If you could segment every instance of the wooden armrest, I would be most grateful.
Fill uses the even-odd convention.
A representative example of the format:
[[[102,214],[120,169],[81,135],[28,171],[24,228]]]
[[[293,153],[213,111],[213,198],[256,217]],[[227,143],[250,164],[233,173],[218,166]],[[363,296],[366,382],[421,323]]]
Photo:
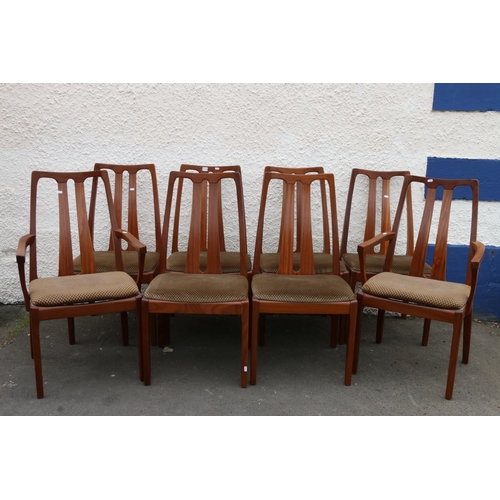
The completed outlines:
[[[367,281],[366,272],[366,255],[368,250],[386,241],[392,240],[395,236],[395,232],[386,232],[378,235],[363,242],[358,245],[358,254],[360,267],[361,279],[362,284]]]
[[[28,247],[32,245],[35,241],[35,235],[31,234],[28,234],[23,236],[19,239],[18,246],[16,253],[16,259],[18,266],[19,276],[25,304],[26,311],[30,311],[30,299],[27,285],[26,281],[25,270],[25,265],[26,251]]]
[[[469,298],[465,307],[466,314],[469,314],[472,309],[473,302],[477,283],[479,267],[484,256],[485,250],[485,245],[482,243],[477,241],[475,242],[471,242],[471,245],[473,252],[469,265],[467,272],[467,276],[466,283],[470,285],[471,289],[470,293]]]
[[[145,257],[147,249],[146,245],[141,242],[134,236],[130,233],[126,231],[121,229],[114,230],[117,237],[126,241],[131,245],[138,254],[138,267],[139,271],[137,276],[136,283],[140,289],[144,268]]]
[[[31,234],[26,234],[19,239],[18,246],[16,253],[16,258],[17,262],[18,262],[22,261],[24,264],[26,253],[27,247],[33,244],[35,240],[35,235]]]
[[[478,269],[481,262],[484,256],[485,250],[485,246],[483,243],[479,242],[475,241],[477,242],[471,242],[472,250],[473,248],[474,253],[471,260],[471,265],[473,269]]]

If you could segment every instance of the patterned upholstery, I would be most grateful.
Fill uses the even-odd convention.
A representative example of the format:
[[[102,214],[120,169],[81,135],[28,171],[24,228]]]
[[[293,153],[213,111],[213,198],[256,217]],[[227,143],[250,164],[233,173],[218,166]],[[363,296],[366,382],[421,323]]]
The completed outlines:
[[[97,271],[98,273],[107,272],[111,272],[116,270],[115,261],[115,255],[114,251],[95,251],[94,255]],[[134,273],[138,273],[138,254],[134,251],[122,251],[122,255],[124,271],[131,274]],[[144,272],[149,272],[153,271],[159,262],[160,256],[158,252],[146,252],[144,267]],[[73,262],[75,274],[81,272],[81,258],[79,255]]]
[[[369,273],[382,273],[386,256],[378,254],[366,254],[366,271]],[[394,255],[393,259],[392,272],[397,274],[406,275],[408,274],[412,260],[412,256],[402,255]],[[359,257],[357,253],[347,253],[342,256],[342,258],[348,267],[355,272],[360,272]],[[424,266],[424,275],[430,275],[431,271],[431,267],[426,263]]]
[[[262,274],[254,276],[252,283],[252,290],[254,298],[261,300],[281,302],[318,303],[351,301],[355,299],[355,296],[348,284],[340,276],[323,274],[313,275]]]
[[[278,253],[261,253],[260,264],[261,272],[266,273],[277,273],[280,254]],[[327,253],[314,253],[315,273],[318,274],[328,274],[332,272],[332,255]],[[293,253],[293,265],[294,271],[298,271],[300,266],[300,253]],[[340,262],[340,271],[345,273],[346,268],[343,262]]]
[[[29,290],[31,302],[37,306],[55,306],[102,301],[122,299],[136,296],[140,292],[134,280],[126,272],[110,272],[68,276],[41,278],[30,281]]]
[[[228,274],[173,274],[166,273],[158,276],[150,283],[143,296],[148,299],[175,302],[202,303],[243,301],[248,299],[248,282],[246,278],[240,275]]]
[[[221,265],[223,273],[240,273],[240,252],[221,252]],[[167,271],[176,272],[184,272],[187,252],[173,252],[167,259]],[[207,251],[203,252],[200,252],[200,271],[206,271],[207,255]],[[250,256],[247,255],[247,270],[251,271],[251,261]]]
[[[460,309],[465,306],[470,294],[470,286],[462,284],[412,276],[404,276],[393,273],[383,272],[367,280],[361,289],[365,292],[376,296],[404,301],[444,309]]]

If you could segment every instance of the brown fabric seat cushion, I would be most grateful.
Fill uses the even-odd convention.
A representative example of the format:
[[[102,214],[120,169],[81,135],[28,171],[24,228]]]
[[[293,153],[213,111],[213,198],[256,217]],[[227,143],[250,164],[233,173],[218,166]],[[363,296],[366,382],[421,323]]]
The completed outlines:
[[[252,292],[254,297],[261,300],[280,302],[318,303],[333,302],[341,302],[354,300],[355,296],[348,284],[340,276],[323,274],[313,275],[260,274],[253,277],[252,284]]]
[[[240,252],[221,252],[221,265],[223,273],[240,273]],[[184,272],[187,252],[173,252],[167,259],[167,271],[176,272]],[[207,263],[207,252],[200,252],[200,270],[205,272]],[[251,260],[249,255],[247,255],[247,271],[251,271]]]
[[[151,282],[144,293],[144,297],[148,299],[160,300],[174,302],[201,303],[224,302],[230,302],[243,301],[248,299],[248,282],[246,278],[240,275],[228,274],[190,274],[184,273],[180,274],[170,273],[166,273],[158,276]]]
[[[35,279],[29,285],[29,291],[31,302],[37,306],[55,306],[114,300],[135,297],[139,292],[137,284],[126,272],[120,272],[99,273],[69,276],[53,277]]]
[[[463,284],[418,277],[400,275],[393,273],[383,272],[367,280],[361,289],[365,292],[380,297],[388,298],[444,309],[460,309],[465,306],[470,294],[470,286]]]
[[[397,274],[408,275],[412,260],[412,256],[402,255],[394,255],[393,259],[392,272]],[[378,254],[366,254],[366,271],[369,273],[382,273],[386,256]],[[359,257],[357,253],[347,253],[342,256],[342,258],[348,268],[356,272],[360,271]],[[424,266],[424,275],[430,275],[431,271],[431,267],[426,263]]]
[[[98,273],[116,271],[115,260],[115,255],[114,251],[95,251],[94,256]],[[138,254],[134,251],[122,251],[122,255],[124,271],[130,274],[134,274],[138,273]],[[150,272],[154,270],[159,263],[160,255],[158,252],[146,252],[144,267],[144,272]],[[81,272],[81,256],[74,259],[73,264],[75,273]]]
[[[332,255],[327,253],[314,253],[313,255],[316,274],[328,274],[332,272]],[[277,273],[280,255],[279,253],[261,253],[260,268],[262,273]],[[300,253],[296,252],[293,255],[293,267],[294,271],[298,271],[300,266]],[[340,271],[345,273],[346,268],[343,262],[340,262]]]

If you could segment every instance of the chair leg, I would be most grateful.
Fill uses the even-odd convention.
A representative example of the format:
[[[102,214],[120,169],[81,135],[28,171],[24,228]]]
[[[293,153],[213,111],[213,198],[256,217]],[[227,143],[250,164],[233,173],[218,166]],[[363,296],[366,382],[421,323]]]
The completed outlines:
[[[76,343],[75,332],[75,327],[74,318],[67,318],[68,328],[69,345],[73,345]]]
[[[355,326],[354,330],[355,334],[354,345],[354,351],[353,358],[352,373],[356,375],[358,367],[360,345],[363,314],[364,307],[361,294],[358,294],[357,299],[358,297],[357,312]],[[353,330],[353,325],[349,325],[352,332]]]
[[[151,382],[151,368],[150,345],[149,322],[149,317],[148,304],[147,300],[142,300],[141,310],[142,332],[141,331],[142,343],[142,368],[141,379],[144,383],[144,385],[149,386]]]
[[[338,315],[331,315],[331,339],[330,344],[331,348],[336,348],[337,346],[337,341],[339,333],[339,319]],[[341,317],[344,318],[344,316]]]
[[[379,344],[382,342],[385,314],[385,310],[380,310],[379,308],[377,318],[376,343]]]
[[[42,371],[41,350],[40,341],[39,326],[40,322],[33,312],[30,315],[30,333],[32,341],[33,356],[34,362],[36,385],[37,398],[40,399],[44,398],[44,393]]]
[[[353,369],[354,352],[355,348],[356,326],[357,306],[357,302],[351,303],[349,318],[349,331],[347,339],[347,345],[345,373],[345,378],[344,382],[346,386],[350,386],[351,384]]]
[[[431,320],[425,317],[424,322],[424,326],[422,340],[422,346],[426,346],[428,345],[429,337],[430,330]]]
[[[249,335],[249,308],[248,303],[242,305],[241,322],[241,387],[246,389],[248,382],[248,357]]]
[[[458,355],[460,341],[460,337],[462,326],[462,320],[461,316],[457,315],[453,323],[453,335],[451,345],[449,365],[446,389],[445,395],[446,399],[451,400],[452,398]]]
[[[129,344],[128,322],[128,312],[124,311],[120,313],[121,322],[122,334],[122,342],[123,346],[128,346]]]
[[[464,317],[464,325],[463,344],[462,363],[467,364],[469,361],[469,355],[471,338],[472,318],[472,313]]]
[[[142,344],[143,346],[142,339],[142,317],[141,302],[141,298],[137,298],[136,303],[137,327],[137,334],[138,332],[137,338],[139,362],[139,371],[140,379],[142,382],[143,372],[143,361]]]
[[[257,357],[259,329],[259,310],[257,305],[254,303],[252,304],[251,335],[251,346],[250,381],[251,386],[256,384],[257,364]]]

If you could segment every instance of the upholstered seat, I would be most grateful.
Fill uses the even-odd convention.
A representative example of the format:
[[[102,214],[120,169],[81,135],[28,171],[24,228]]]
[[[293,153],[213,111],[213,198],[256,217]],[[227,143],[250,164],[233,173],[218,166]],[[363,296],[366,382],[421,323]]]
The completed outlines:
[[[136,282],[126,272],[119,271],[106,273],[40,278],[33,280],[29,285],[29,294],[32,304],[41,307],[46,307],[84,303],[91,303],[110,300],[115,300],[135,297],[139,292]]]
[[[330,274],[316,275],[296,275],[274,274],[260,274],[254,276],[252,283],[253,298],[260,300],[280,302],[317,303],[338,302],[355,300],[355,296],[350,287],[340,276]]]
[[[363,285],[362,290],[370,295],[388,298],[443,309],[460,309],[464,307],[469,297],[471,289],[470,285],[411,276],[404,276],[388,272],[384,272],[372,277]]]
[[[173,302],[205,303],[243,301],[248,299],[248,282],[246,278],[240,275],[200,274],[175,274],[161,274],[154,279],[149,285],[144,294],[145,299],[158,300]]]

